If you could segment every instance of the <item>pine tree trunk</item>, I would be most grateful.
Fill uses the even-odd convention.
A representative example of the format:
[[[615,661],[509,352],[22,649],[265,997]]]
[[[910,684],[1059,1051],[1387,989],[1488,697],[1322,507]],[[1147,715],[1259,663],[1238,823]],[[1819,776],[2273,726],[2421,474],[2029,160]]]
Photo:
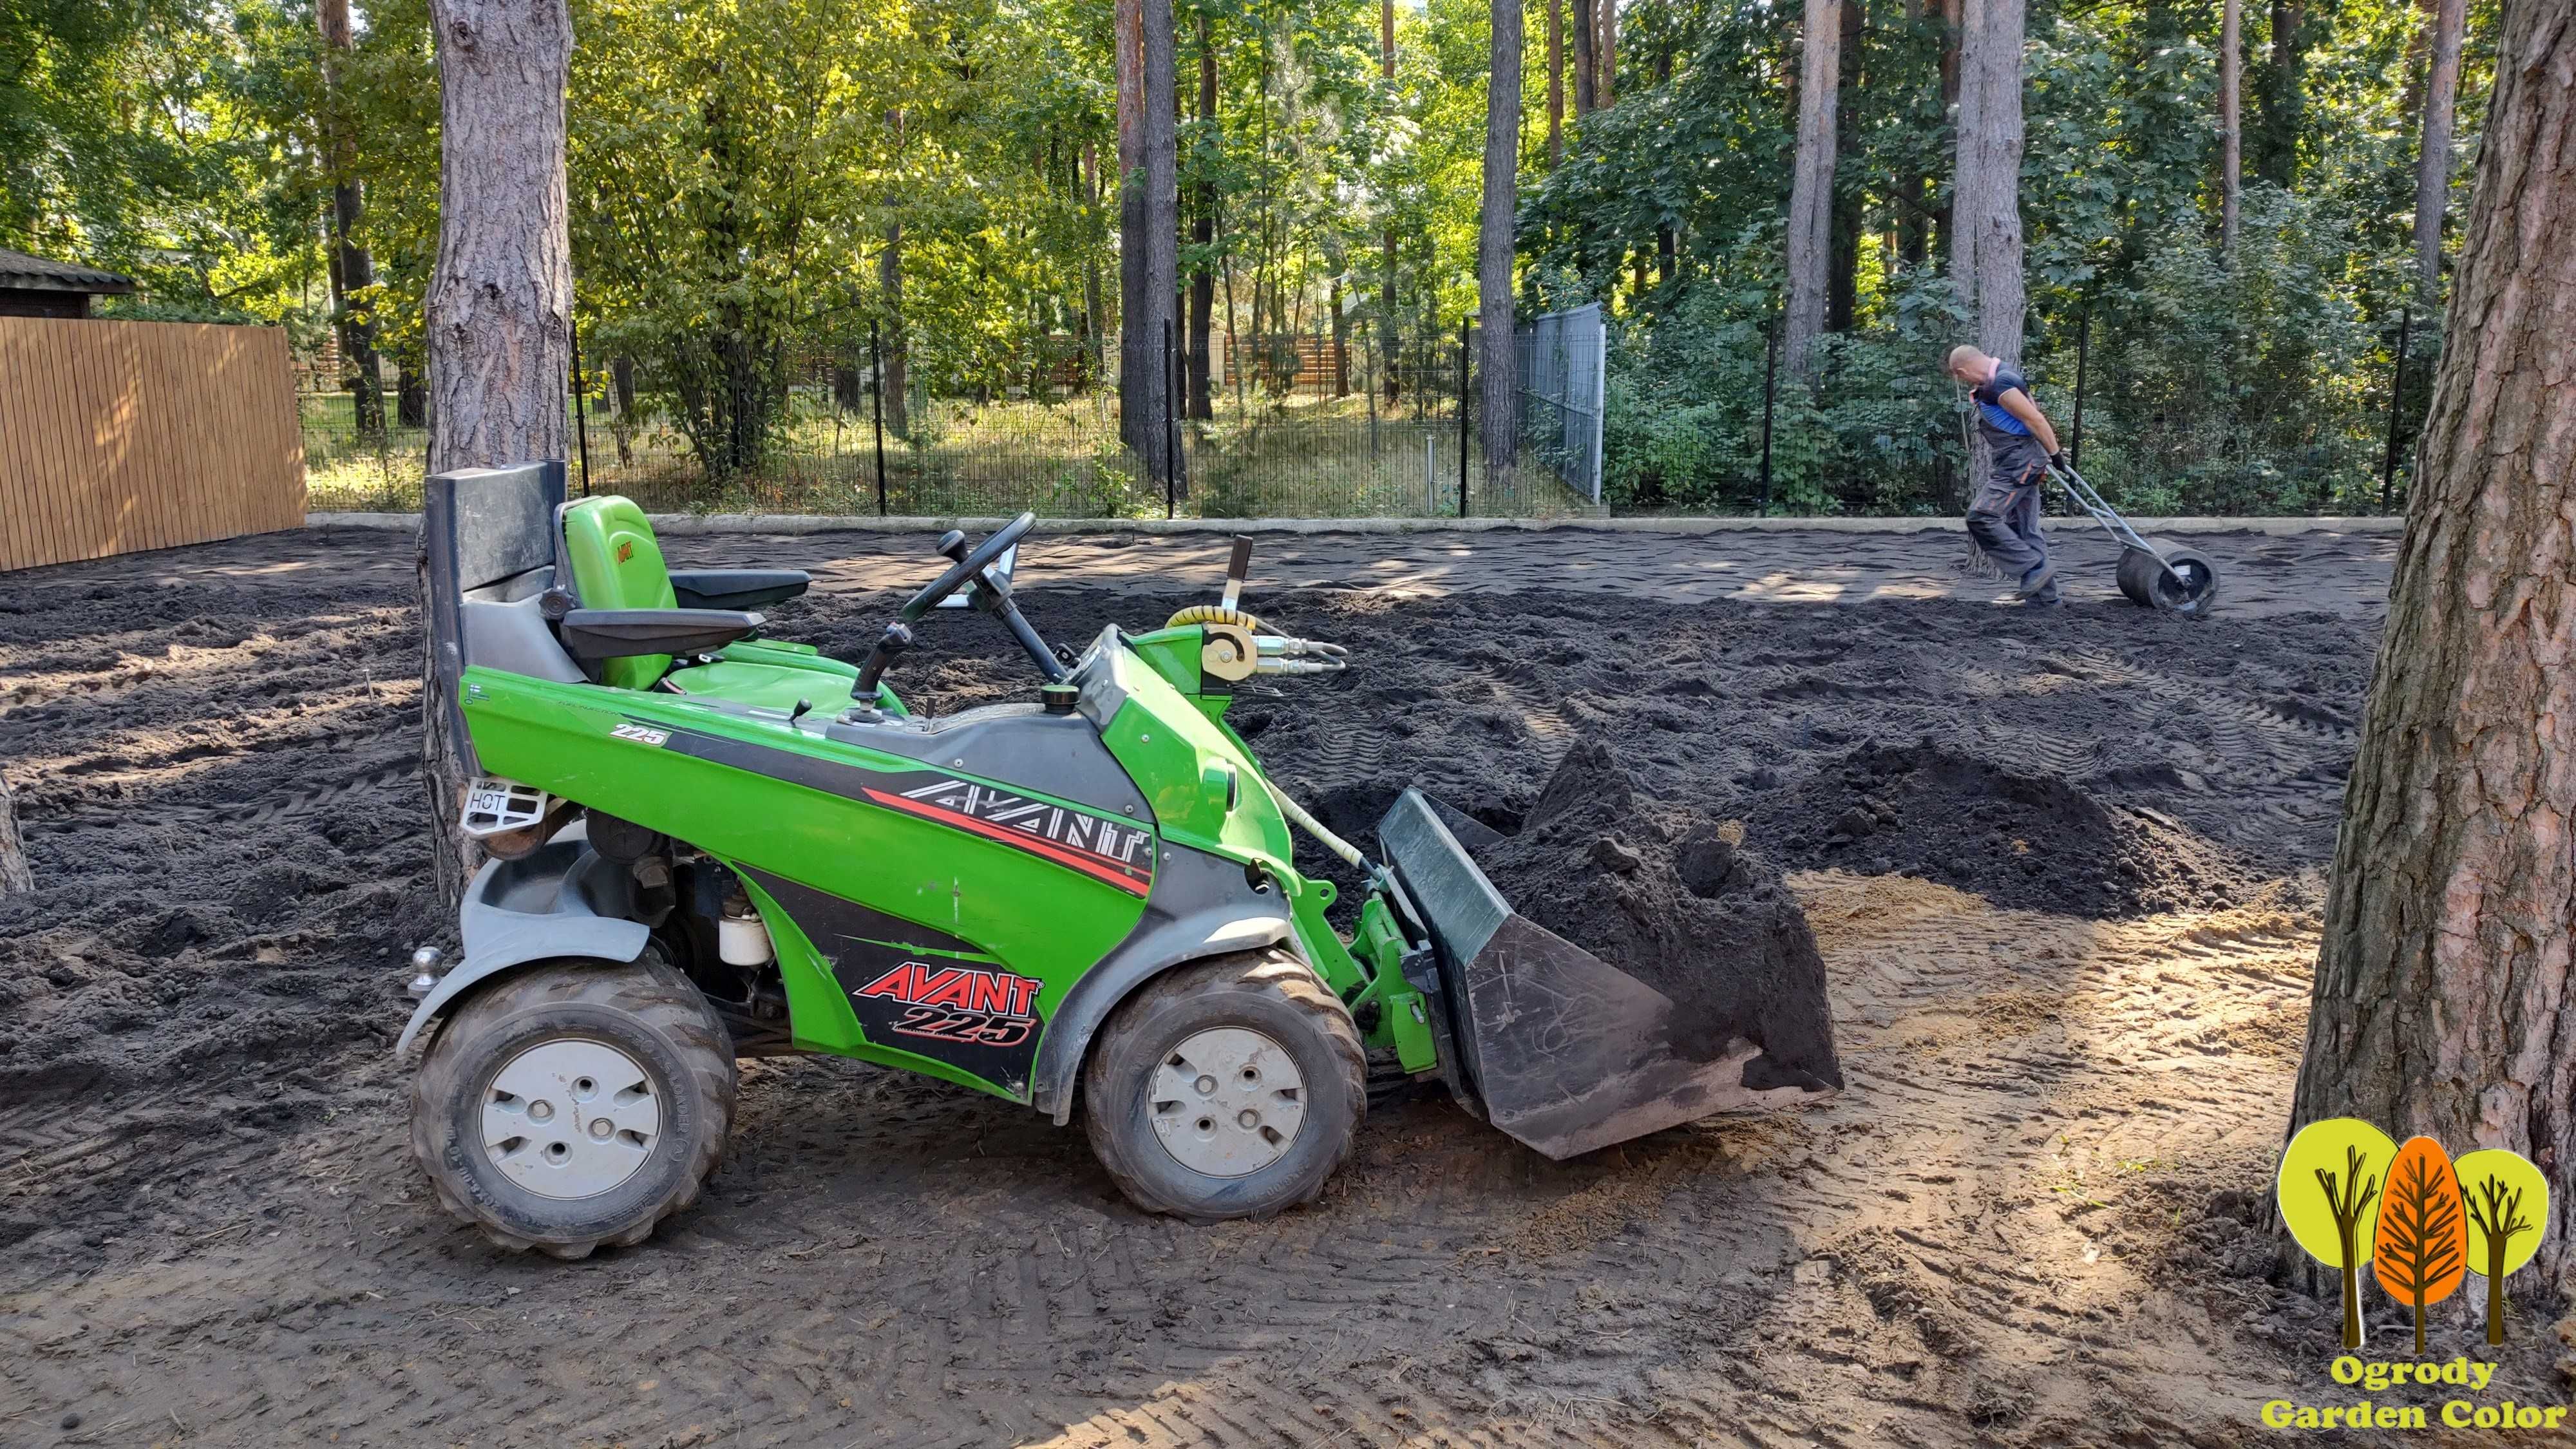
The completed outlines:
[[[1192,273],[1189,289],[1186,416],[1204,420],[1213,418],[1211,388],[1211,341],[1214,295],[1214,224],[1218,199],[1213,177],[1202,175],[1193,189],[1192,241],[1199,260]],[[1203,144],[1213,148],[1217,141],[1204,133],[1214,126],[1218,105],[1218,69],[1208,17],[1203,11],[1196,17],[1196,40],[1199,53],[1196,116],[1203,133]]]
[[[1562,163],[1562,135],[1565,105],[1564,0],[1547,0],[1546,64],[1547,68],[1547,142],[1549,166],[1552,170]]]
[[[1115,127],[1118,168],[1119,262],[1118,307],[1120,350],[1118,392],[1121,439],[1133,450],[1142,451],[1147,440],[1144,406],[1151,368],[1139,375],[1144,352],[1141,346],[1153,314],[1146,299],[1147,254],[1140,240],[1145,229],[1146,197],[1142,186],[1144,90],[1143,0],[1115,0],[1113,16],[1115,75]]]
[[[423,428],[427,426],[429,405],[427,382],[421,371],[408,356],[406,351],[405,358],[398,364],[396,396],[397,400],[397,419],[403,427]]]
[[[611,390],[615,408],[615,420],[612,430],[620,467],[632,465],[632,440],[635,429],[635,406],[634,361],[631,355],[620,353],[610,359]]]
[[[1381,316],[1379,320],[1381,355],[1401,337],[1400,304],[1397,291],[1398,269],[1398,247],[1395,229],[1390,225],[1382,235],[1382,259],[1383,273],[1380,292]],[[1381,74],[1392,90],[1397,68],[1394,0],[1381,0],[1380,13]],[[1398,388],[1393,367],[1382,368],[1386,401],[1390,406],[1396,401]]]
[[[2413,233],[2419,286],[2427,301],[2439,299],[2442,225],[2447,207],[2458,82],[2466,0],[2436,0],[2422,119]]]
[[[1165,351],[1175,319],[1177,278],[1176,106],[1174,17],[1171,0],[1118,0],[1119,87],[1118,111],[1123,173],[1121,217],[1122,434],[1136,452],[1144,475],[1160,484],[1168,456],[1164,432],[1171,381]]]
[[[1598,28],[1595,49],[1597,76],[1595,87],[1595,108],[1606,108],[1615,104],[1615,77],[1618,21],[1617,0],[1593,0]]]
[[[1488,477],[1507,475],[1517,464],[1519,443],[1515,317],[1515,233],[1522,66],[1522,8],[1519,0],[1495,0],[1491,7],[1491,42],[1481,219],[1478,255],[1479,325],[1483,333],[1479,411]]]
[[[348,0],[319,0],[314,11],[321,44],[324,99],[323,135],[327,164],[332,177],[333,254],[330,275],[335,321],[357,430],[363,438],[382,439],[386,426],[374,321],[352,314],[349,296],[375,285],[371,253],[355,240],[363,213],[363,189],[356,176],[354,129],[340,97],[341,66],[354,47]]]
[[[1104,295],[1096,246],[1084,248],[1084,337],[1086,383],[1096,386],[1105,372],[1106,362],[1103,353],[1106,324]],[[1085,143],[1078,164],[1084,206],[1095,214],[1100,203],[1099,163],[1096,145]]]
[[[442,118],[439,248],[425,304],[432,398],[428,468],[432,472],[567,457],[571,287],[566,192],[565,102],[572,38],[565,0],[433,0]],[[450,703],[425,647],[423,662],[424,773],[432,827],[441,837],[433,856],[438,887],[450,902],[460,898],[482,853],[457,827],[466,780],[457,742],[447,737]],[[425,551],[419,557],[421,587],[427,589]]]
[[[1151,379],[1146,476],[1161,481],[1170,458],[1163,429],[1179,412],[1171,396],[1176,370],[1164,349],[1178,343],[1178,260],[1177,121],[1179,114],[1175,18],[1172,0],[1143,0],[1146,100],[1143,167],[1146,196],[1144,241],[1146,253],[1145,294],[1152,306],[1144,372]]]
[[[2347,1114],[2374,1122],[2399,1139],[2429,1134],[2454,1152],[2499,1147],[2525,1154],[2554,1183],[2576,1168],[2576,997],[2571,992],[2571,944],[2576,942],[2576,494],[2576,376],[2565,364],[2565,338],[2576,334],[2576,248],[2535,241],[2576,235],[2576,18],[2565,4],[2506,6],[2497,73],[2409,515],[2339,833],[2293,1124]],[[2576,1290],[2576,1194],[2552,1193],[2530,1292]]]
[[[1838,183],[1832,188],[1830,253],[1825,329],[1831,333],[1848,332],[1854,325],[1857,311],[1860,244],[1864,221],[1861,188],[1849,183],[1858,159],[1860,129],[1849,120],[1864,93],[1862,72],[1866,43],[1864,12],[1859,0],[1841,0],[1837,114],[1835,148]]]
[[[1989,354],[2016,365],[2020,356],[2026,304],[2023,273],[2023,231],[2018,205],[2018,178],[2023,148],[2022,71],[2025,0],[1965,0],[1961,50],[1951,272],[1977,331],[1977,345]]]
[[[2232,265],[2235,253],[2241,205],[2242,150],[2241,141],[2242,38],[2241,33],[2242,0],[2223,0],[2220,69],[2220,121],[2222,152],[2221,172],[2222,210],[2220,256],[2223,264]]]
[[[1955,136],[1962,101],[1961,52],[1964,38],[1965,0],[1939,0],[1943,33],[1940,72],[1944,112],[1952,116]],[[1938,233],[1934,249],[1947,264],[1952,258],[1956,230],[1955,173],[1952,190],[1940,198],[1934,213]]]
[[[1928,252],[1928,187],[1926,177],[1909,169],[1892,177],[1890,210],[1895,234],[1892,256],[1897,266],[1909,270],[1923,265]],[[1904,0],[1905,33],[1910,36],[1925,17],[1925,0]]]
[[[4,776],[0,776],[0,896],[34,890],[34,878],[26,859],[15,812],[14,795]]]
[[[1332,381],[1332,395],[1336,398],[1347,396],[1350,390],[1348,358],[1349,322],[1344,310],[1341,277],[1342,267],[1336,258],[1329,300],[1333,354],[1331,367]]]
[[[1841,41],[1841,0],[1805,0],[1797,130],[1786,244],[1787,292],[1782,356],[1787,372],[1813,383],[1816,377],[1810,365],[1813,341],[1823,331],[1827,308],[1826,286],[1830,255]]]
[[[1611,0],[1571,0],[1570,29],[1574,78],[1574,114],[1578,122],[1596,108],[1596,64],[1597,34],[1596,5],[1611,3]]]
[[[2021,351],[2026,303],[2018,181],[2023,142],[2021,94],[2024,0],[1963,0],[1955,172],[1951,207],[1949,272],[1963,308],[1974,321],[1977,346],[1990,355],[2017,366]],[[1992,468],[1991,453],[1982,428],[1971,432],[1968,477],[1982,480]]]
[[[881,372],[875,383],[882,391],[884,426],[891,435],[907,438],[910,433],[908,407],[908,350],[904,314],[903,277],[903,227],[899,221],[889,223],[878,263],[880,298],[885,320],[880,346]]]
[[[2298,147],[2304,124],[2304,78],[2303,55],[2306,12],[2299,0],[2270,0],[2270,58],[2268,76],[2262,88],[2263,126],[2254,161],[2256,174],[2269,183],[2287,189],[2295,182]]]

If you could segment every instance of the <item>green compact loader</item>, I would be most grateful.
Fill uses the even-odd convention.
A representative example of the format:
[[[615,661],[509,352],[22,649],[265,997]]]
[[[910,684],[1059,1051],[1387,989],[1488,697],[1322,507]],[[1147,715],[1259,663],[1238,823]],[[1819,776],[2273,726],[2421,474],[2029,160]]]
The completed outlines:
[[[938,572],[855,666],[762,634],[762,609],[806,588],[797,571],[670,571],[643,512],[622,497],[566,498],[561,463],[431,477],[424,530],[433,738],[465,766],[462,826],[488,856],[464,891],[455,964],[421,950],[399,1053],[425,1041],[413,1088],[413,1147],[445,1205],[500,1244],[578,1259],[603,1243],[634,1244],[695,1198],[728,1136],[740,1056],[828,1052],[928,1074],[1083,1124],[1110,1179],[1141,1208],[1203,1221],[1270,1213],[1312,1199],[1349,1153],[1373,1086],[1436,1076],[1468,1111],[1553,1158],[1569,1156],[1717,1112],[1788,1105],[1838,1088],[1831,1059],[1788,1066],[1763,1053],[1764,1022],[1795,1011],[1813,1041],[1823,993],[1762,991],[1736,1034],[1678,1020],[1671,1000],[1513,913],[1472,860],[1487,828],[1407,789],[1381,821],[1375,858],[1330,833],[1273,785],[1225,713],[1247,680],[1343,670],[1342,647],[1279,635],[1236,606],[1250,547],[1239,540],[1223,599],[1140,634],[1109,626],[1079,648],[1049,645],[1021,615],[999,561],[1033,528],[1026,513],[973,546],[950,532]],[[911,712],[883,678],[942,600],[961,594],[1026,649],[1035,697],[930,719]],[[1292,822],[1367,881],[1345,934],[1327,921],[1337,889],[1292,864]]]

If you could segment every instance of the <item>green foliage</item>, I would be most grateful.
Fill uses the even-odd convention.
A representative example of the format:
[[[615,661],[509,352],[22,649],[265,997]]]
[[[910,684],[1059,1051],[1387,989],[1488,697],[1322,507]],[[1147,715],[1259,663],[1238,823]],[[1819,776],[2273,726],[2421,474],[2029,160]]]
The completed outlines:
[[[2368,510],[2376,508],[2412,189],[2416,13],[2398,0],[2361,0],[2308,14],[2296,107],[2274,91],[2266,12],[2249,6],[2248,86],[2266,106],[2259,143],[2292,186],[2248,185],[2236,257],[2216,255],[2216,11],[2121,0],[2081,6],[2040,2],[2030,16],[2022,200],[2031,304],[2022,366],[2063,437],[2071,436],[2080,334],[2084,340],[2086,473],[2116,501],[2145,511]],[[1763,0],[1680,0],[1632,12],[1618,105],[1587,120],[1564,165],[1542,180],[1524,208],[1524,239],[1545,304],[1599,299],[1620,320],[1606,441],[1608,494],[1617,507],[1736,510],[1760,503],[1764,336],[1782,289],[1777,238],[1795,115],[1783,92],[1798,60],[1796,29]],[[1867,0],[1857,86],[1844,91],[1837,187],[1862,229],[1849,239],[1859,296],[1852,329],[1827,339],[1819,391],[1784,382],[1771,414],[1771,507],[1931,513],[1964,505],[1962,406],[1940,370],[1940,354],[1961,337],[1941,270],[1938,212],[1953,139],[1939,89],[1940,22],[1907,15],[1897,0]],[[1678,275],[1643,277],[1637,265],[1666,227],[1679,233]],[[2417,317],[2411,373],[2429,377],[2431,319]],[[2419,417],[2423,401],[2411,379],[2405,412]]]
[[[1881,325],[1824,339],[1821,388],[1782,375],[1774,383],[1768,504],[1776,512],[1929,512],[1950,504],[1960,463],[1959,401],[1938,363],[1956,329],[1948,284],[1928,277],[1901,290]],[[1694,286],[1670,313],[1632,323],[1613,353],[1605,496],[1622,509],[1691,512],[1750,512],[1762,506],[1761,448],[1772,297],[1766,290]]]
[[[2150,239],[2131,283],[2105,308],[2114,324],[2095,335],[2099,406],[2087,443],[2102,459],[2087,475],[2127,483],[2139,503],[2187,513],[2299,512],[2369,507],[2383,439],[2385,396],[2373,391],[2386,369],[2372,365],[2383,341],[2361,315],[2368,270],[2356,268],[2352,238],[2319,208],[2267,187],[2249,188],[2234,265],[2223,266],[2195,234]]]
[[[909,365],[908,447],[937,453],[943,400],[1041,405],[1091,377],[1116,329],[1118,176],[1109,0],[575,0],[569,203],[584,354],[631,360],[643,418],[686,439],[697,478],[746,496],[791,471],[833,401],[858,399],[871,326]],[[2304,6],[2295,79],[2274,66],[2270,9],[2247,6],[2248,187],[2237,255],[2216,257],[2216,8],[2130,0],[2034,0],[2028,33],[2023,208],[2031,305],[2023,369],[2070,436],[2079,334],[2084,337],[2086,471],[2117,501],[2146,510],[2353,509],[2376,505],[2411,213],[2421,16],[2407,0]],[[283,322],[309,352],[329,325],[324,136],[345,137],[379,282],[350,300],[406,368],[422,364],[421,301],[436,256],[439,110],[428,0],[359,0],[357,46],[325,88],[310,0],[0,0],[0,243],[133,272],[147,288],[114,315]],[[1544,7],[1525,13],[1522,250],[1527,311],[1598,300],[1614,321],[1605,446],[1606,489],[1620,508],[1743,510],[1763,504],[1765,334],[1777,311],[1800,27],[1781,0],[1676,0],[1622,9],[1616,106],[1568,121],[1563,163],[1546,160]],[[1187,0],[1177,7],[1184,278],[1210,282],[1220,350],[1290,362],[1290,338],[1342,331],[1363,356],[1391,345],[1445,356],[1474,303],[1489,0],[1398,6],[1395,74],[1382,77],[1373,0]],[[1961,403],[1937,363],[1957,336],[1939,219],[1954,140],[1941,89],[1942,7],[1862,0],[1835,185],[1852,324],[1822,344],[1820,386],[1782,380],[1769,415],[1770,508],[1943,513],[1964,501]],[[1151,505],[1087,447],[1064,465],[1063,507],[1112,512]],[[2495,0],[2473,0],[2460,121],[2466,154],[2492,81]],[[2420,416],[2439,321],[2418,315],[2404,416]],[[1210,481],[1226,507],[1265,508],[1266,472]],[[1217,66],[1216,114],[1195,120],[1202,49]],[[1262,458],[1304,442],[1243,434]],[[900,232],[900,297],[880,271]]]
[[[127,271],[161,304],[190,308],[193,315],[276,321],[300,305],[318,259],[309,235],[319,193],[307,168],[315,44],[310,23],[272,0],[195,5],[179,0],[0,0],[0,245]]]
[[[652,357],[677,403],[675,418],[715,483],[760,466],[788,400],[790,339],[815,317],[855,308],[873,176],[852,161],[896,150],[891,119],[920,67],[905,11],[860,0],[770,0],[672,5],[596,0],[577,15],[571,142],[577,269],[586,310],[606,318],[592,332],[604,346]]]

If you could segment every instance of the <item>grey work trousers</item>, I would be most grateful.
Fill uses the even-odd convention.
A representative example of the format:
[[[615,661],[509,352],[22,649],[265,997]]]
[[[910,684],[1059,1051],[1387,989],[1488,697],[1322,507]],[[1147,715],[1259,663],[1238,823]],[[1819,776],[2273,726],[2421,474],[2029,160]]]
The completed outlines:
[[[1966,514],[1966,527],[1980,548],[1999,564],[2015,583],[2048,559],[2048,547],[2041,525],[2041,490],[2045,483],[2046,457],[2035,441],[2025,439],[1994,449],[1993,472]],[[2058,598],[2053,579],[2035,597],[2046,602]]]

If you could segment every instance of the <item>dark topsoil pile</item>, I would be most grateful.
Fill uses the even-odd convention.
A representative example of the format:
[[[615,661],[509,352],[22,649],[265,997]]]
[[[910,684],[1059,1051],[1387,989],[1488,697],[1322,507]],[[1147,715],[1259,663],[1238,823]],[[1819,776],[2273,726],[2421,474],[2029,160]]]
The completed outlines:
[[[1746,831],[1802,863],[1841,864],[1872,874],[1904,873],[1939,880],[2004,904],[2083,915],[2121,915],[2224,904],[2257,884],[2260,873],[2151,808],[2122,809],[2066,779],[2009,771],[1931,739],[1906,746],[1863,745],[1804,779],[1759,792],[1746,802]]]
[[[2018,908],[2098,918],[2235,903],[2267,890],[2306,897],[2330,855],[2371,656],[2372,630],[2325,614],[2195,626],[2116,604],[2038,612],[1934,601],[1831,607],[1695,606],[1685,614],[1641,614],[1637,605],[1597,594],[1397,600],[1344,593],[1257,601],[1274,626],[1352,645],[1348,675],[1248,689],[1230,716],[1283,784],[1347,838],[1367,842],[1387,804],[1409,783],[1507,834],[1533,809],[1549,772],[1579,738],[1609,744],[1656,807],[1743,825],[1743,845],[1777,868],[1915,874]]]
[[[1659,991],[1675,1003],[1670,1046],[1692,1060],[1712,1060],[1740,1037],[1765,1049],[1744,1071],[1747,1087],[1843,1085],[1834,1051],[1824,969],[1803,910],[1768,863],[1729,840],[1713,821],[1659,820],[1636,796],[1628,775],[1605,745],[1587,740],[1570,749],[1517,832],[1484,846],[1475,857],[1491,882],[1524,916]]]

